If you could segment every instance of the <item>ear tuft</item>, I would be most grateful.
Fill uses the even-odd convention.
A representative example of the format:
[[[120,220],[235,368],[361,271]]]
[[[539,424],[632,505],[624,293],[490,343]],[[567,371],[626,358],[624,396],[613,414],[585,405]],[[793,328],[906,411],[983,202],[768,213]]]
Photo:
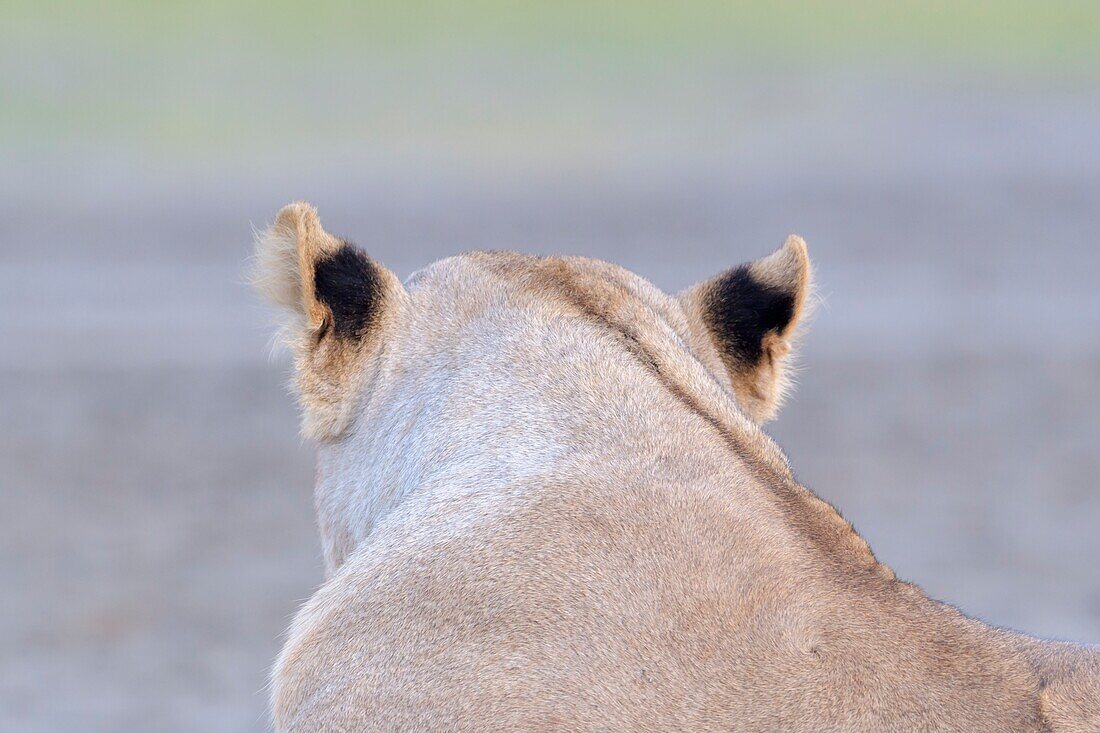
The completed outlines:
[[[803,321],[811,287],[811,268],[805,241],[792,234],[777,251],[754,262],[741,265],[686,291],[680,298],[695,330],[704,332],[710,344],[716,351],[742,406],[754,420],[765,421],[775,415],[790,385],[787,361],[798,326]]]
[[[318,438],[335,438],[348,426],[359,387],[382,336],[385,324],[393,320],[405,290],[396,276],[353,245],[324,231],[314,208],[305,202],[298,202],[282,208],[271,227],[257,236],[253,282],[260,292],[295,316],[281,334],[295,352],[296,382],[303,412],[305,434]]]
[[[314,206],[302,201],[285,206],[277,215],[274,224],[257,239],[257,266],[254,281],[258,289],[272,301],[294,312],[307,316],[311,327],[318,327],[324,320],[325,310],[316,297],[314,271],[318,262],[336,255],[348,245],[323,230]]]
[[[298,246],[298,228],[292,220],[291,209],[309,206],[300,202],[286,207],[277,215],[275,224],[255,236],[255,253],[251,281],[256,290],[273,303],[294,312],[303,313],[302,286],[300,272]]]
[[[754,278],[763,285],[790,294],[796,298],[801,298],[803,302],[795,302],[795,321],[798,321],[797,312],[804,304],[805,298],[810,289],[811,267],[807,245],[801,237],[791,234],[786,240],[783,246],[771,254],[748,265]]]

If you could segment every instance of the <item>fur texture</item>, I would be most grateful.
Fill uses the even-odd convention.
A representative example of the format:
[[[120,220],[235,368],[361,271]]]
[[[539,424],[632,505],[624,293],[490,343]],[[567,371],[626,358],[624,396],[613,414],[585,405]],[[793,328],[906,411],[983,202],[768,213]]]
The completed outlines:
[[[317,509],[329,578],[298,613],[273,673],[273,711],[280,731],[500,730],[891,731],[1100,731],[1100,654],[1089,648],[1044,642],[982,625],[899,581],[834,509],[794,480],[783,453],[757,425],[774,414],[788,384],[787,358],[811,289],[805,244],[793,237],[776,253],[671,297],[620,267],[592,260],[475,252],[437,262],[402,284],[388,271],[323,231],[312,208],[300,203],[284,210],[260,241],[258,284],[296,318],[291,332],[305,431],[318,440]],[[336,256],[347,260],[338,277],[318,287],[318,265]]]
[[[303,432],[307,437],[322,441],[338,439],[350,425],[359,393],[382,346],[383,333],[401,308],[405,292],[397,277],[350,244],[323,231],[314,207],[299,201],[280,210],[274,225],[258,237],[253,277],[254,287],[289,314],[280,336],[295,355],[296,386],[303,417]]]

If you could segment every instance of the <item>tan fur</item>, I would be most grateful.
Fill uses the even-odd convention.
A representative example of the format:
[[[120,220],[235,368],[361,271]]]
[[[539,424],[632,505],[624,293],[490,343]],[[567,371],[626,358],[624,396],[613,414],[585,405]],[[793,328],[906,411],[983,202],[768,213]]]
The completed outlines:
[[[702,314],[720,276],[693,286],[679,296],[684,309],[694,330],[693,341],[701,358],[717,371],[717,362],[710,361],[717,357],[726,370],[731,386],[742,408],[753,420],[763,423],[773,418],[793,387],[790,360],[801,326],[807,322],[812,290],[812,270],[805,241],[792,234],[778,251],[751,264],[748,271],[762,283],[794,294],[794,317],[787,329],[767,335],[764,342],[764,358],[760,363],[749,365],[727,358],[711,349],[709,354],[697,344],[712,340],[706,321]]]
[[[330,310],[314,296],[314,268],[319,258],[336,253],[345,243],[324,231],[314,208],[303,201],[285,206],[277,215],[274,225],[259,236],[253,280],[255,287],[273,302],[285,308],[292,316],[282,332],[282,339],[294,352],[296,364],[296,386],[303,413],[303,433],[314,440],[338,439],[350,423],[363,382],[370,374],[370,363],[376,355],[388,323],[399,313],[404,290],[396,276],[381,267],[385,280],[385,297],[390,303],[371,338],[361,340],[319,339],[318,335],[332,315]]]
[[[498,730],[561,731],[1097,731],[1100,658],[1094,649],[1044,642],[984,626],[896,579],[835,509],[796,482],[780,449],[757,426],[781,400],[790,341],[805,307],[811,274],[804,244],[796,238],[748,269],[756,280],[797,294],[796,318],[780,332],[766,334],[763,365],[730,364],[718,351],[701,315],[707,282],[674,299],[617,266],[580,258],[538,258],[511,253],[472,253],[440,261],[402,285],[386,277],[384,311],[358,344],[336,344],[316,330],[327,314],[305,284],[313,268],[290,269],[277,249],[293,239],[308,263],[329,245],[311,209],[298,207],[261,240],[260,262],[274,264],[260,278],[277,299],[308,319],[296,342],[306,430],[326,436],[318,447],[317,506],[329,577],[296,617],[273,674],[273,710],[281,731]],[[317,382],[339,387],[318,398]]]

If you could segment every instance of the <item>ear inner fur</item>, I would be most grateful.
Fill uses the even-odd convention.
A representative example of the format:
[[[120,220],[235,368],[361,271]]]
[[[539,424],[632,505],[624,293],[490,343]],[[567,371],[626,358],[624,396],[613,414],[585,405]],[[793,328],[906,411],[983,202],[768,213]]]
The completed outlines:
[[[313,272],[315,297],[328,308],[332,320],[332,331],[338,338],[361,338],[371,327],[384,298],[384,293],[378,265],[353,245],[345,241],[340,249],[333,254],[323,256],[315,262]]]
[[[257,269],[254,276],[257,287],[292,315],[282,336],[295,352],[296,372],[295,382],[302,410],[303,430],[307,437],[324,440],[337,439],[349,426],[362,381],[384,338],[381,333],[387,321],[395,317],[405,291],[395,275],[347,241],[325,232],[313,206],[299,201],[281,209],[273,226],[257,238]]]
[[[803,316],[811,287],[811,269],[805,243],[798,236],[790,236],[784,245],[767,257],[739,266],[690,288],[681,295],[681,303],[690,321],[690,329],[697,338],[696,349],[712,369],[723,371],[743,408],[758,424],[774,417],[791,386],[788,358],[793,338]]]
[[[742,265],[732,270],[712,284],[704,297],[704,315],[709,329],[725,357],[736,362],[731,368],[741,365],[756,365],[765,355],[765,337],[769,334],[785,334],[792,324],[796,308],[795,294],[760,282],[754,278],[748,265]]]

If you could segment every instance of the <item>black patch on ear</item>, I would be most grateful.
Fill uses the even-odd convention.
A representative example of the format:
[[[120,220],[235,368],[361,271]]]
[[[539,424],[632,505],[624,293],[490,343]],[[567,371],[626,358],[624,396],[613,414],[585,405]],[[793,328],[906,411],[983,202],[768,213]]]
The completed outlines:
[[[707,324],[720,347],[729,356],[745,364],[756,365],[763,355],[763,339],[768,332],[782,332],[791,322],[795,309],[795,294],[759,282],[753,278],[746,264],[730,271],[717,282],[706,296],[705,309]]]
[[[333,317],[332,330],[338,338],[359,338],[368,331],[377,312],[382,296],[382,282],[377,265],[364,253],[348,242],[344,242],[342,248],[333,254],[316,261],[314,268],[314,289],[316,298],[330,309]],[[326,332],[326,326],[322,324],[321,333]]]

